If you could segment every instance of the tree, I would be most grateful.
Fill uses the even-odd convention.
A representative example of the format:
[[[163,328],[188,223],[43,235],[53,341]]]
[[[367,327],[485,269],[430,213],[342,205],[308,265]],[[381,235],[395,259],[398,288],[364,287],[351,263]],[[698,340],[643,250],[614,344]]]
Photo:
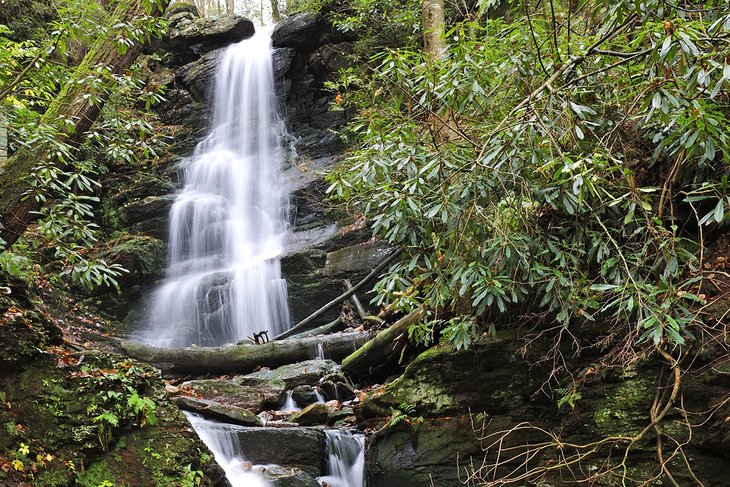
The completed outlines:
[[[51,157],[55,163],[62,166],[66,157],[60,149],[48,154],[54,144],[61,144],[72,149],[78,146],[98,116],[106,101],[113,91],[118,78],[128,69],[140,54],[147,33],[139,28],[140,21],[154,19],[162,14],[167,5],[167,0],[120,1],[110,15],[98,38],[92,43],[80,65],[76,69],[74,75],[63,87],[41,118],[39,125],[50,134],[53,144],[34,147],[18,152],[0,164],[0,237],[9,247],[21,236],[33,219],[33,214],[43,202],[41,197],[31,197],[31,176],[39,160]]]

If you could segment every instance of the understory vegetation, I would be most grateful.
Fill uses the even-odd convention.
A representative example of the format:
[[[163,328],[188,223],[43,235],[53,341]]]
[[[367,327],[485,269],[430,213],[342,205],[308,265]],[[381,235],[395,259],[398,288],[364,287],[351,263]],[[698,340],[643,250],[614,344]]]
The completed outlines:
[[[347,69],[331,86],[341,107],[356,108],[359,114],[347,135],[356,146],[343,166],[330,176],[329,194],[370,220],[375,233],[395,245],[405,247],[409,255],[378,283],[376,303],[406,313],[423,306],[430,314],[427,322],[411,326],[410,336],[421,343],[447,342],[458,351],[484,335],[519,326],[524,338],[523,356],[546,369],[543,390],[561,406],[574,408],[586,377],[579,356],[596,357],[589,375],[626,371],[642,359],[654,356],[665,365],[647,427],[641,434],[567,448],[551,467],[534,467],[529,460],[561,445],[559,435],[540,429],[547,439],[537,447],[505,452],[505,459],[475,473],[474,478],[487,485],[533,480],[562,469],[567,472],[596,454],[621,446],[626,456],[590,473],[570,475],[587,481],[615,473],[626,481],[626,457],[634,445],[656,430],[660,469],[645,482],[664,476],[677,486],[667,466],[675,460],[694,477],[678,439],[663,454],[659,422],[681,398],[681,379],[704,344],[722,341],[727,305],[726,274],[708,257],[716,240],[722,239],[730,222],[730,133],[730,10],[725,2],[611,1],[480,2],[472,7],[447,3],[446,54],[435,60],[418,45],[419,3],[379,1],[353,1],[350,9],[328,13],[341,29],[371,29],[368,41],[356,47],[357,55],[369,57],[364,69]],[[523,466],[502,477],[495,475],[511,461]],[[492,445],[501,447],[504,436],[496,436]],[[389,48],[373,49],[373,38]],[[523,427],[505,434],[521,435]]]
[[[143,65],[138,63],[122,73],[115,72],[113,65],[84,63],[84,57],[98,48],[94,43],[108,38],[115,44],[117,53],[122,55],[135,44],[160,34],[164,28],[164,20],[150,14],[157,2],[153,0],[143,2],[142,14],[122,19],[112,10],[125,8],[125,2],[100,3],[93,1],[56,2],[44,3],[10,0],[3,2],[0,25],[0,129],[7,131],[9,157],[20,157],[24,154],[42,154],[30,171],[15,183],[27,186],[22,198],[34,203],[33,217],[39,220],[33,235],[26,235],[26,243],[15,247],[16,256],[9,252],[3,255],[5,269],[12,272],[19,259],[51,244],[54,261],[62,277],[68,275],[72,281],[86,287],[117,286],[117,279],[125,270],[120,265],[107,263],[93,247],[99,240],[99,227],[94,221],[94,215],[99,209],[100,179],[107,170],[109,161],[135,163],[156,155],[166,142],[153,129],[155,116],[145,109],[163,100],[162,88],[146,85]],[[74,87],[82,87],[82,100],[102,111],[94,129],[79,135],[80,140],[75,140],[74,117],[62,112],[69,107],[58,106],[64,95],[74,91]],[[0,238],[0,250],[6,244]]]

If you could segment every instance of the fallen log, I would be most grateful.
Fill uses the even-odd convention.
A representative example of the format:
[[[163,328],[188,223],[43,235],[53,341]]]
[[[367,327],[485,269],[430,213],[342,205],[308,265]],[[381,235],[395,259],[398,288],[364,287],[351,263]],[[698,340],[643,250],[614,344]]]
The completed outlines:
[[[407,332],[409,327],[423,318],[425,314],[423,308],[418,308],[378,334],[343,360],[341,369],[345,374],[356,377],[361,377],[370,374],[372,368],[379,368],[394,361],[400,355],[400,348],[397,342],[398,337]]]
[[[403,252],[403,247],[397,249],[386,258],[363,279],[337,298],[329,302],[306,318],[302,320],[295,326],[274,338],[275,341],[282,340],[291,336],[302,332],[312,328],[314,321],[335,306],[343,302],[352,296],[369,281],[378,275],[378,273],[397,258]]]
[[[148,363],[157,364],[176,371],[193,371],[197,373],[225,373],[232,372],[245,373],[253,371],[258,367],[268,367],[272,368],[311,359],[316,355],[316,346],[321,343],[326,355],[334,360],[339,360],[347,356],[367,341],[368,335],[364,332],[352,332],[271,342],[258,345],[252,344],[243,344],[219,347],[183,348],[160,348],[129,341],[120,341],[120,347],[128,356]]]

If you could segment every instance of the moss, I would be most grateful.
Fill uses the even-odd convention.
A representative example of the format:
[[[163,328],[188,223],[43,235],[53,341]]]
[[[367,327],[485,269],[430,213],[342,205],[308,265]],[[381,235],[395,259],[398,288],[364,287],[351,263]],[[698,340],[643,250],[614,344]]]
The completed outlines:
[[[128,484],[125,483],[121,483],[117,477],[111,471],[105,461],[101,460],[90,465],[83,474],[77,477],[76,484],[81,487],[98,487],[106,482],[109,487],[114,486],[124,487]]]
[[[121,264],[130,271],[130,274],[140,277],[152,275],[160,273],[163,268],[165,260],[165,251],[163,242],[158,239],[152,237],[140,235],[127,235],[120,237],[109,253],[113,262]]]
[[[609,436],[625,435],[629,436],[637,434],[643,429],[652,403],[655,385],[651,378],[637,377],[618,384],[615,388],[609,389],[604,398],[597,400],[595,406],[594,421],[600,433]]]

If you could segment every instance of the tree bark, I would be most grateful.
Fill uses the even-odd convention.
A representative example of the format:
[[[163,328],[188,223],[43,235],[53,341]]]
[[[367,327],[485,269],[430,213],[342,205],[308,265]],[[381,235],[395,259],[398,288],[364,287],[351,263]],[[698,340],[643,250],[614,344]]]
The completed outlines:
[[[272,19],[275,24],[281,20],[281,13],[279,7],[279,0],[271,0],[272,15]]]
[[[30,188],[30,175],[33,169],[44,156],[41,147],[33,151],[24,151],[0,162],[0,235],[8,248],[22,235],[32,220],[32,212],[38,209],[40,205],[32,198],[22,199]],[[68,145],[78,145],[94,123],[105,103],[114,89],[113,82],[109,81],[102,93],[95,93],[96,97],[85,97],[89,90],[87,86],[73,82],[67,82],[41,118],[40,123],[48,125],[58,125],[60,121],[71,120],[69,124],[63,123],[59,128],[61,140]],[[123,54],[118,51],[119,43],[115,36],[104,35],[96,39],[77,69],[78,76],[73,79],[79,79],[97,66],[108,66],[114,75],[121,75],[131,66],[141,52],[142,46],[140,42],[136,42],[127,48]],[[109,19],[107,32],[114,30],[113,26],[123,22],[131,22],[138,16],[147,14],[141,1],[128,1],[119,3]],[[167,6],[168,0],[162,0],[153,6],[151,16],[160,16]]]
[[[435,65],[440,63],[446,58],[447,48],[445,40],[445,13],[444,0],[422,0],[422,26],[424,49],[428,64]],[[428,119],[435,143],[439,144],[452,139],[459,135],[453,113],[450,109],[441,110],[435,105],[431,110]]]
[[[341,370],[346,374],[355,377],[364,377],[370,375],[371,369],[386,366],[393,363],[399,357],[402,347],[398,346],[397,340],[399,336],[407,332],[409,327],[422,319],[425,314],[423,308],[418,308],[378,334],[371,340],[343,360]]]
[[[444,39],[445,23],[445,15],[444,0],[422,0],[422,25],[424,46],[424,50],[429,58],[435,60],[440,60],[444,58],[446,53],[446,47]]]
[[[222,373],[231,372],[248,373],[261,366],[275,367],[311,359],[316,353],[316,346],[321,344],[326,355],[335,360],[339,360],[351,353],[366,342],[368,335],[364,332],[354,332],[287,340],[275,342],[273,341],[258,345],[252,344],[241,344],[232,346],[208,348],[165,349],[122,340],[120,346],[128,356],[145,362],[159,364],[171,364],[174,370],[193,371],[199,374],[209,372]]]

